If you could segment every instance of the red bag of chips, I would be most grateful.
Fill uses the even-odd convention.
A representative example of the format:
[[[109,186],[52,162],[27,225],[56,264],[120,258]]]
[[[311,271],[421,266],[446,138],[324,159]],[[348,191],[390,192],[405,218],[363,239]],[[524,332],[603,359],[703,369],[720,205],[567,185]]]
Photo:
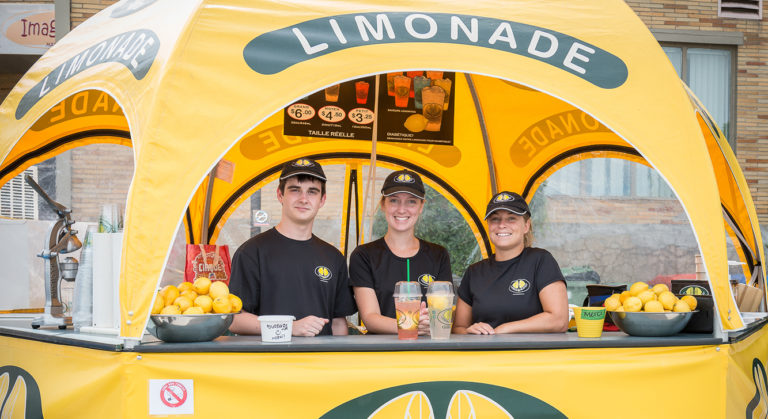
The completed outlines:
[[[228,246],[193,244],[187,244],[186,251],[185,282],[192,282],[199,277],[206,277],[214,281],[224,281],[228,286],[231,273],[231,263]]]

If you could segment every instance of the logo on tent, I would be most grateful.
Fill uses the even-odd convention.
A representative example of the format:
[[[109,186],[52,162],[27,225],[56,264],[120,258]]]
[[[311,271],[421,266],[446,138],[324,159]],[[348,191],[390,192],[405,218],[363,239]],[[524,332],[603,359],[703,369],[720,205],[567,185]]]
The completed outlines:
[[[628,68],[620,58],[597,46],[575,37],[546,28],[519,22],[503,20],[490,17],[444,13],[372,11],[374,12],[328,16],[310,20],[262,34],[251,40],[243,50],[243,57],[247,65],[260,74],[276,74],[296,64],[349,48],[382,44],[408,44],[421,43],[466,45],[485,48],[518,55],[550,65],[605,89],[612,89],[624,84],[628,76]]]
[[[541,400],[527,394],[507,388],[483,383],[456,381],[435,381],[409,384],[382,389],[353,399],[325,413],[320,419],[329,419],[359,417],[376,418],[402,417],[413,418],[448,418],[469,417],[473,418],[490,417],[499,418],[534,417],[565,418],[566,416],[552,406]]]
[[[25,370],[15,366],[2,366],[0,370],[0,416],[4,418],[11,417],[43,418],[41,396],[39,388],[34,378]]]

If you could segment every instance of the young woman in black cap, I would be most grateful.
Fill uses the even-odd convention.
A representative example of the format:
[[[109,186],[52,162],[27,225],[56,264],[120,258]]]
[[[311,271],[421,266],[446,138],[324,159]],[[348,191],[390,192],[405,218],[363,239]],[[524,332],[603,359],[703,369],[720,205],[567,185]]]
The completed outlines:
[[[395,282],[408,280],[420,282],[422,294],[426,293],[427,287],[433,280],[452,281],[449,253],[443,247],[420,239],[415,236],[415,225],[424,208],[425,190],[421,179],[416,173],[406,170],[400,170],[392,173],[386,178],[382,190],[380,205],[388,225],[387,232],[383,238],[358,246],[351,255],[349,268],[351,284],[353,288],[361,319],[370,332],[382,334],[397,334],[396,315],[393,296]],[[419,335],[429,334],[429,321],[426,306],[422,301],[419,326]]]
[[[453,332],[461,334],[540,333],[547,332],[563,332],[567,330],[569,312],[565,280],[554,257],[546,250],[532,247],[531,212],[524,199],[516,193],[502,192],[494,196],[488,204],[485,219],[487,223],[491,241],[494,245],[496,253],[485,259],[470,266],[465,273],[458,291],[458,299]]]

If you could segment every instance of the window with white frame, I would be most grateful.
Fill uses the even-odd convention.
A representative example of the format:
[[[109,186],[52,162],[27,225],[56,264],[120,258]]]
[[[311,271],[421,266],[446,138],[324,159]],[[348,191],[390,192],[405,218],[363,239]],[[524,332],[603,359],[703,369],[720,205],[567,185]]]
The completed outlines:
[[[730,47],[724,47],[677,44],[670,44],[664,43],[662,46],[680,78],[687,84],[703,104],[728,139],[731,146],[735,151],[734,102],[734,91],[735,83],[733,66],[735,62],[734,49]]]
[[[38,219],[38,197],[36,193],[24,180],[24,175],[30,175],[36,182],[38,179],[38,170],[36,166],[32,166],[12,179],[0,188],[0,217],[16,219],[21,219],[34,220]]]

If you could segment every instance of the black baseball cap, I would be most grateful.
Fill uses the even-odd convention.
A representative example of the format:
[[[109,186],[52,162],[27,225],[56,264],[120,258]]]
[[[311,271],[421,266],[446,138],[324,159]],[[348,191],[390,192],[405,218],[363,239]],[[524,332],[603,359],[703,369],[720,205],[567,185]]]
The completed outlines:
[[[408,193],[422,199],[425,197],[425,190],[420,176],[414,172],[407,170],[400,170],[391,173],[385,180],[381,192],[383,196],[388,196],[402,192]]]
[[[494,212],[501,210],[509,211],[518,215],[523,215],[531,212],[525,200],[518,194],[513,192],[503,191],[494,195],[487,205],[485,219],[486,219]]]
[[[282,171],[280,177],[280,181],[296,175],[306,175],[311,176],[323,181],[327,180],[321,165],[312,159],[308,158],[301,158],[288,162],[283,165]]]

